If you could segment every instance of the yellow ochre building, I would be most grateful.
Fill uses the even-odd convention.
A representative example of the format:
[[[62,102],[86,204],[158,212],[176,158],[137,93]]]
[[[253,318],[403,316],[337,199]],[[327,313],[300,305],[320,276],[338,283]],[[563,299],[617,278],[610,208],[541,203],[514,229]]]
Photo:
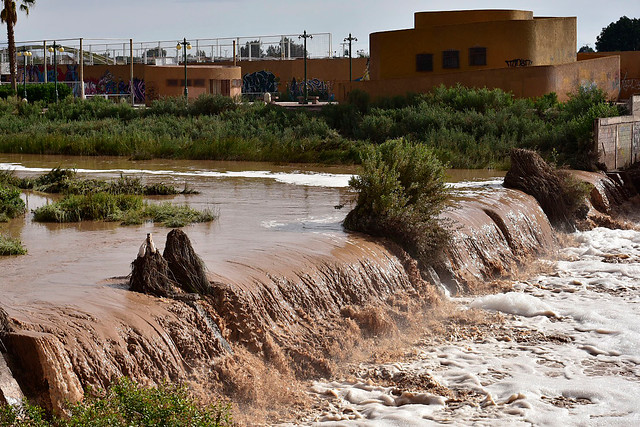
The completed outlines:
[[[556,92],[561,100],[581,85],[596,85],[604,90],[612,99],[616,99],[620,90],[620,57],[612,56],[578,61],[576,50],[576,17],[534,17],[532,11],[514,10],[467,10],[463,11],[415,12],[414,28],[374,33],[370,34],[370,82],[341,82],[336,89],[338,99],[343,99],[350,90],[357,88],[367,91],[373,96],[403,95],[409,92],[424,92],[439,84],[450,86],[460,83],[465,86],[499,88],[512,92],[519,97],[539,96],[549,92]]]

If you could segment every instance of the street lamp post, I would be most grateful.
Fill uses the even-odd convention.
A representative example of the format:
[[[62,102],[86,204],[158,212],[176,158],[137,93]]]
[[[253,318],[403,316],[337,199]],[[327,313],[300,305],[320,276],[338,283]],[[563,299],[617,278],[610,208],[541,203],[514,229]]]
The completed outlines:
[[[191,50],[191,44],[184,38],[182,42],[177,42],[176,48],[179,52],[184,46],[183,56],[184,66],[184,93],[185,99],[188,103],[188,98],[187,75],[187,50]]]
[[[349,81],[352,81],[352,41],[357,41],[357,37],[352,37],[352,36],[351,32],[348,37],[344,39],[344,41],[349,43]]]
[[[32,56],[32,54],[28,49],[27,51],[26,46],[23,50],[17,53],[18,56],[22,56],[24,57],[23,78],[24,91],[23,92],[23,99],[27,101],[26,80],[26,73],[27,61],[28,57]]]
[[[59,98],[58,88],[57,69],[57,58],[56,53],[59,52],[64,52],[64,48],[60,45],[59,45],[54,41],[53,45],[48,48],[48,51],[53,53],[54,63],[54,79],[55,91],[56,103],[58,102]]]
[[[302,35],[299,36],[299,40],[300,38],[304,39],[304,104],[308,104],[308,95],[307,74],[307,39],[309,38],[313,38],[313,36],[309,34],[307,34],[305,29]]]

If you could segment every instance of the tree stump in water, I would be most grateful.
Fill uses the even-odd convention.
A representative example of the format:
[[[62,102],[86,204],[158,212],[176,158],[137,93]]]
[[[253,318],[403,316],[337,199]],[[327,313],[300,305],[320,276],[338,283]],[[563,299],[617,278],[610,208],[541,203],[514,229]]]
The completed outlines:
[[[139,256],[132,262],[132,271],[129,283],[130,290],[151,295],[165,297],[173,294],[173,284],[167,261],[163,257],[158,251],[146,251],[143,256]]]
[[[578,185],[570,182],[569,174],[557,170],[548,165],[536,152],[523,149],[511,149],[511,167],[504,178],[504,187],[518,189],[534,197],[538,202],[553,226],[568,231],[573,231],[575,227],[576,215],[583,213],[584,198]]]
[[[211,285],[206,275],[204,262],[201,259],[195,252],[188,237],[182,230],[175,229],[168,233],[166,244],[163,255],[173,276],[174,280],[178,286],[188,293],[209,294],[211,291]]]

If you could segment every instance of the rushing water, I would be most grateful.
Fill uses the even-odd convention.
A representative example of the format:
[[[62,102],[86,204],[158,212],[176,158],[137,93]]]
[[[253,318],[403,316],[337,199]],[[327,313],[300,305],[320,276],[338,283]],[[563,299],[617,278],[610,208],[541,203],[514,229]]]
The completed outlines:
[[[491,425],[569,425],[634,425],[640,423],[640,335],[637,330],[640,268],[640,232],[599,229],[575,234],[573,243],[563,250],[561,261],[553,262],[553,273],[516,283],[510,293],[473,298],[453,298],[460,310],[483,309],[504,313],[504,325],[482,325],[489,333],[448,340],[424,340],[417,343],[410,355],[388,364],[360,364],[357,382],[317,382],[308,392],[330,402],[330,410],[315,419],[322,425],[420,425],[441,423]],[[108,159],[0,155],[0,169],[14,169],[19,175],[33,175],[57,167],[75,167],[86,177],[116,178],[121,173],[195,188],[201,194],[171,197],[166,200],[218,211],[219,219],[213,223],[192,225],[185,229],[212,274],[234,279],[249,274],[257,261],[287,253],[292,256],[329,255],[337,248],[360,244],[360,238],[343,232],[341,225],[351,197],[346,186],[355,169],[284,166],[242,163],[167,161],[130,162],[119,158]],[[167,230],[150,224],[125,228],[112,223],[38,224],[31,221],[30,214],[0,226],[0,230],[21,239],[30,252],[26,256],[0,258],[2,306],[9,308],[32,303],[63,304],[92,299],[91,290],[106,286],[110,277],[128,275],[130,263],[147,232],[153,232],[162,247]],[[453,403],[446,397],[424,393],[399,393],[396,388],[380,386],[370,379],[372,371],[389,378],[428,375],[449,390],[464,391],[471,398]],[[464,199],[476,197],[479,192],[497,192],[500,180],[496,173],[463,172],[450,178]],[[24,195],[30,209],[51,201],[54,197],[32,194]],[[126,306],[128,298],[109,302]]]

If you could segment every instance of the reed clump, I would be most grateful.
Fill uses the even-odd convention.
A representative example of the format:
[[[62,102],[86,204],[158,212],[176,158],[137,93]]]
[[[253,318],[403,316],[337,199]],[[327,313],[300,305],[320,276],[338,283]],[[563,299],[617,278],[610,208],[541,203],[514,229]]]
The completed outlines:
[[[0,234],[0,256],[19,255],[23,255],[27,253],[27,251],[24,247],[19,239],[11,238],[11,237]]]

